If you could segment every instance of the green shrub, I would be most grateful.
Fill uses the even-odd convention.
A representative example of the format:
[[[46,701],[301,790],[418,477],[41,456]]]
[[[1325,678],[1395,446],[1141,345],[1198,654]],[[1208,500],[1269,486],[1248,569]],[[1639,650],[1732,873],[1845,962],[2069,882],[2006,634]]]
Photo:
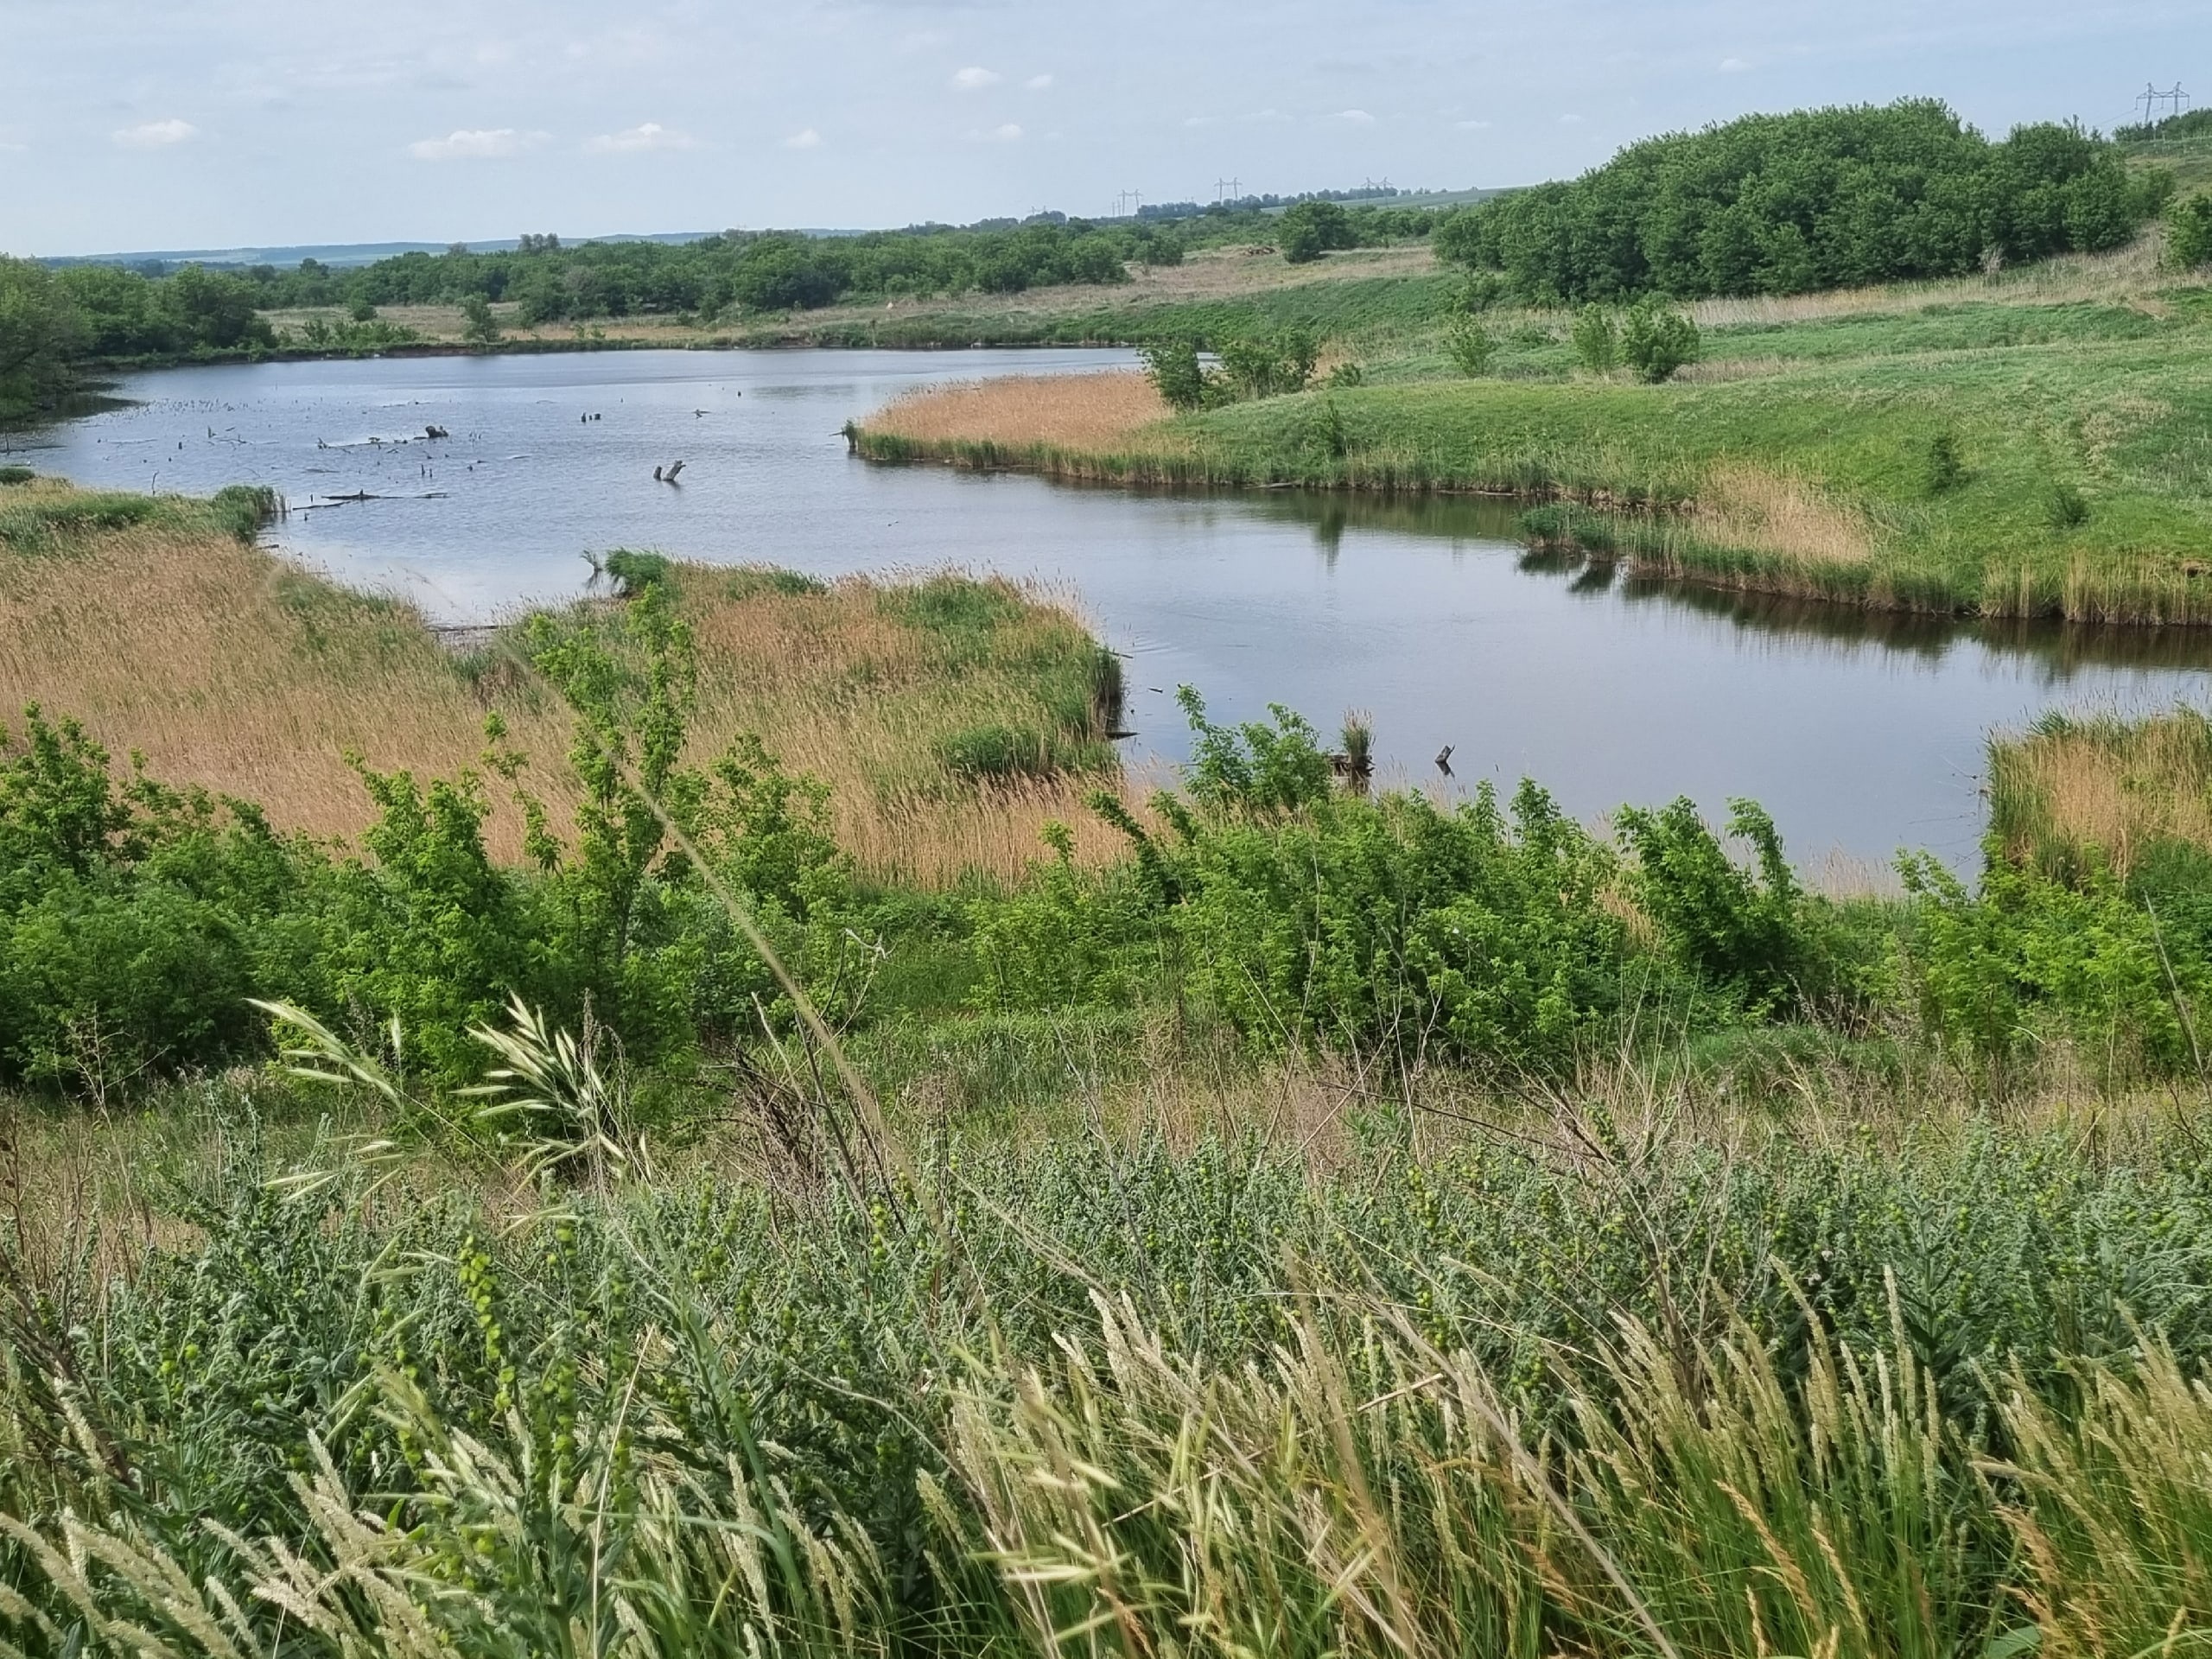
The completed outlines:
[[[1194,343],[1186,340],[1147,345],[1140,352],[1147,373],[1165,402],[1177,412],[1190,412],[1205,406],[1209,400],[1209,378]]]
[[[2052,485],[2046,494],[2044,506],[2046,521],[2054,530],[2065,531],[2077,528],[2088,522],[2092,513],[2089,504],[2082,491],[2069,483],[2059,482]]]
[[[1577,362],[1587,372],[1601,374],[1609,372],[1620,363],[1621,341],[1618,324],[1611,309],[1592,302],[1577,312],[1572,327],[1571,340]]]
[[[1235,335],[1222,342],[1219,353],[1224,377],[1240,396],[1255,399],[1303,391],[1310,382],[1319,350],[1313,336],[1301,329],[1293,329],[1274,336]]]
[[[1495,358],[1497,345],[1489,330],[1470,315],[1455,315],[1446,325],[1445,350],[1455,367],[1464,375],[1473,378],[1487,374]]]
[[[1694,322],[1687,314],[1655,297],[1646,297],[1630,308],[1621,327],[1619,349],[1621,358],[1645,383],[1658,384],[1669,378],[1681,368],[1699,359],[1700,349],[1700,335]]]
[[[19,486],[29,483],[35,476],[34,470],[29,467],[17,464],[0,464],[0,486]]]
[[[1727,833],[1750,845],[1757,859],[1756,874],[1733,861],[1689,800],[1685,797],[1658,810],[1624,809],[1616,817],[1621,836],[1636,857],[1635,894],[1676,959],[1709,983],[1728,988],[1761,1013],[1792,1008],[1803,1001],[1812,963],[1802,915],[1804,904],[1771,818],[1752,801],[1732,800]]]
[[[614,582],[617,594],[625,597],[635,596],[649,585],[667,582],[673,569],[671,560],[657,552],[616,548],[603,558],[601,567]]]
[[[279,509],[276,492],[268,486],[230,485],[218,491],[211,504],[219,518],[239,543],[250,545],[255,541],[261,527],[274,518]]]
[[[1960,444],[1955,433],[1946,430],[1936,434],[1929,441],[1924,459],[1924,487],[1930,496],[1939,496],[1955,491],[1965,481],[1966,473]]]
[[[2166,257],[2170,263],[2183,270],[2194,270],[2212,264],[2212,192],[2202,192],[2173,201],[2166,212]]]
[[[1335,202],[1317,200],[1298,202],[1285,211],[1277,221],[1276,239],[1287,264],[1308,264],[1320,257],[1323,252],[1357,246],[1357,238],[1346,210]]]
[[[462,339],[466,343],[487,346],[498,343],[501,337],[499,327],[493,313],[489,301],[482,294],[473,293],[465,296],[461,303],[464,322]]]
[[[1979,896],[1933,860],[1923,856],[1904,865],[1909,888],[1916,899],[1910,963],[1929,1028],[1960,1054],[2000,1074],[2010,1063],[2054,1040],[2069,1041],[2113,1083],[2193,1069],[2199,1064],[2195,1015],[2212,989],[2212,964],[2103,871],[2089,869],[2075,884],[2063,884],[1999,862],[1986,871]]]

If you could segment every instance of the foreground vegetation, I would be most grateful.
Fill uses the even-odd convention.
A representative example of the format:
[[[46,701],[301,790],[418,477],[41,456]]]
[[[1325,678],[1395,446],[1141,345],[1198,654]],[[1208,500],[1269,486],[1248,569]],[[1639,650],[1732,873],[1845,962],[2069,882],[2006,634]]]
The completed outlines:
[[[217,504],[87,492],[42,479],[0,489],[0,708],[38,702],[70,715],[117,757],[137,753],[164,782],[254,802],[280,833],[357,838],[378,817],[348,755],[375,770],[451,779],[480,765],[486,715],[498,715],[557,822],[572,816],[581,786],[556,764],[574,740],[572,715],[519,670],[520,627],[439,639],[410,608],[328,585],[251,543],[258,505],[238,492]],[[1045,818],[1071,817],[1111,755],[1096,740],[1097,709],[1112,701],[1114,666],[1066,612],[1004,584],[817,582],[790,572],[678,568],[666,577],[699,658],[689,722],[700,752],[718,753],[743,731],[776,731],[783,757],[831,785],[834,833],[872,878],[950,883],[969,871],[1002,880],[1020,874]],[[487,846],[504,861],[522,856],[524,822],[504,789],[486,799]],[[602,577],[580,618],[611,621],[619,579]],[[1110,831],[1085,833],[1085,856],[1107,844]]]
[[[1900,899],[1812,894],[1751,803],[1719,834],[1682,801],[1576,825],[1535,785],[1454,804],[1367,785],[1354,724],[1334,756],[1295,715],[1224,728],[1186,693],[1196,753],[1179,788],[1136,803],[1097,744],[1100,660],[1065,620],[984,583],[816,589],[787,575],[692,571],[625,554],[597,603],[517,622],[473,663],[423,658],[404,615],[300,588],[259,672],[302,701],[241,704],[308,762],[333,741],[306,693],[317,672],[397,708],[444,676],[495,704],[467,773],[356,768],[364,823],[353,845],[284,832],[258,809],[114,765],[60,706],[99,682],[16,618],[5,649],[48,678],[54,710],[10,723],[0,802],[0,1636],[23,1653],[1178,1651],[2139,1654],[2212,1625],[2199,1463],[2212,1446],[2198,1012],[2212,983],[2212,914],[2201,825],[2158,804],[2202,785],[2202,721],[2038,729],[1999,746],[1998,824],[1979,890],[1914,859]],[[709,688],[817,657],[849,665],[842,699],[915,710],[912,840],[1001,787],[1060,791],[1112,853],[1051,821],[1021,869],[905,874],[843,844],[839,797],[740,727]],[[35,483],[0,496],[10,585],[100,571],[181,629],[190,598],[119,581],[162,535],[224,585],[263,505],[96,497]],[[2117,767],[2138,817],[2109,857],[2098,780]],[[978,684],[1012,722],[994,731],[950,719]],[[814,690],[752,705],[807,732]],[[99,711],[120,744],[151,703]]]

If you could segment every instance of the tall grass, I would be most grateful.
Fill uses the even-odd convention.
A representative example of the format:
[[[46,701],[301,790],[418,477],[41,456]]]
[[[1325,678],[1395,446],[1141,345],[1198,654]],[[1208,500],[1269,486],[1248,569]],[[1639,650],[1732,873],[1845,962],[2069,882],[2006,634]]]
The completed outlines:
[[[955,1137],[926,1150],[903,1192],[716,1173],[714,1155],[607,1192],[487,1181],[470,1194],[435,1159],[375,1192],[270,1183],[286,1164],[235,1145],[228,1166],[175,1171],[193,1227],[118,1271],[0,1232],[0,1637],[35,1654],[642,1653],[1922,1655],[2183,1651],[2212,1627],[2211,1390],[2196,1379],[2212,1344],[2200,1310],[2205,1175],[2159,1119],[1915,1122],[1931,1102],[1868,1095],[1712,1138],[1663,1084],[1624,1077],[1554,1116],[1462,1097],[1457,1140],[1424,1156],[1370,1128],[1365,1149],[1312,1161],[1249,1143],[1066,1141],[1024,1151]],[[1389,1090],[1353,1090],[1355,1113],[1387,1112]]]
[[[356,834],[375,814],[347,760],[448,778],[480,765],[486,713],[504,718],[558,822],[569,817],[568,713],[535,686],[503,641],[467,658],[446,651],[410,607],[335,588],[238,538],[231,518],[203,506],[41,486],[11,495],[0,538],[0,709],[35,703],[74,715],[115,754],[143,753],[156,776],[256,801],[279,828],[322,836]],[[1088,821],[1080,802],[1117,769],[1103,743],[1102,653],[1061,601],[1042,593],[986,583],[988,625],[950,634],[900,608],[899,584],[849,581],[829,587],[770,574],[695,567],[679,572],[680,599],[701,645],[696,747],[716,753],[740,732],[766,733],[787,764],[830,783],[839,839],[871,875],[937,885],[974,874],[1011,881],[1038,853],[1037,830],[1047,818]],[[947,773],[938,755],[942,740],[985,723],[1060,735],[1080,764],[974,787]],[[489,842],[501,857],[520,856],[522,818],[495,791]],[[1113,832],[1085,823],[1084,855],[1104,856]]]
[[[1992,839],[2008,860],[2065,880],[2077,876],[2094,863],[2125,879],[2162,848],[2181,848],[2212,856],[2212,723],[2202,711],[2185,707],[2152,717],[2046,715],[2025,732],[1994,738],[1988,750]]]

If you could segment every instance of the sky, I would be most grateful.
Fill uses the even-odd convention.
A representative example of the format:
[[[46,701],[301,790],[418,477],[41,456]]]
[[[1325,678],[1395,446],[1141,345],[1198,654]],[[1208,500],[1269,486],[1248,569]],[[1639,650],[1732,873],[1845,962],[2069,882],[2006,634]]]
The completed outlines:
[[[1582,172],[1633,139],[1754,111],[1933,94],[1994,136],[2018,121],[2071,117],[2105,129],[2126,119],[2147,80],[2212,92],[2212,28],[2203,0],[0,0],[0,251],[43,255],[166,249],[751,228],[879,226],[1057,210],[1101,214],[1128,200],[1213,200],[1224,181],[1281,194],[1378,181],[1440,189],[1516,184]]]

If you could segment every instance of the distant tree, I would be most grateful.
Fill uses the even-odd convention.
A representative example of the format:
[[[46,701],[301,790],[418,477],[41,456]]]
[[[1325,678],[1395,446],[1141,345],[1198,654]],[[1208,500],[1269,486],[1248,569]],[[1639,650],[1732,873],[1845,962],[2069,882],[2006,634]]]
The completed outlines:
[[[1440,258],[1501,275],[1523,297],[1545,303],[1618,302],[1653,291],[1682,297],[1801,291],[1971,272],[1991,249],[2008,263],[2120,246],[2159,208],[2164,174],[2156,168],[2132,174],[2120,149],[2071,124],[2025,124],[1994,144],[1939,101],[1923,100],[1749,117],[1701,130],[1643,140],[1579,179],[1516,191],[1440,218],[1430,238]]]
[[[2202,193],[2175,201],[2166,212],[2166,257],[2172,264],[2187,270],[2212,264],[2212,193]]]
[[[1617,321],[1611,309],[1593,302],[1586,306],[1576,315],[1572,328],[1572,344],[1578,362],[1589,372],[1603,374],[1611,372],[1620,361],[1620,337]]]
[[[1282,214],[1278,224],[1278,244],[1287,263],[1302,264],[1316,260],[1325,251],[1352,247],[1357,244],[1350,219],[1343,207],[1331,201],[1308,200],[1295,204]]]
[[[359,297],[353,300],[348,308],[349,319],[357,323],[365,323],[375,320],[378,315],[377,306],[365,297]]]
[[[1656,298],[1647,297],[1628,309],[1620,334],[1620,353],[1624,361],[1645,382],[1655,384],[1668,380],[1678,369],[1698,359],[1701,342],[1694,321],[1687,314]]]
[[[234,350],[242,346],[273,345],[273,330],[258,314],[260,295],[252,284],[226,273],[212,271],[196,264],[184,266],[156,286],[156,304],[172,319],[179,337],[172,349]]]
[[[30,260],[0,256],[0,414],[22,416],[48,404],[67,385],[82,334],[68,296],[44,267]]]
[[[472,294],[465,296],[461,306],[464,320],[462,336],[464,341],[472,345],[490,346],[500,340],[500,330],[487,299],[482,294]]]

